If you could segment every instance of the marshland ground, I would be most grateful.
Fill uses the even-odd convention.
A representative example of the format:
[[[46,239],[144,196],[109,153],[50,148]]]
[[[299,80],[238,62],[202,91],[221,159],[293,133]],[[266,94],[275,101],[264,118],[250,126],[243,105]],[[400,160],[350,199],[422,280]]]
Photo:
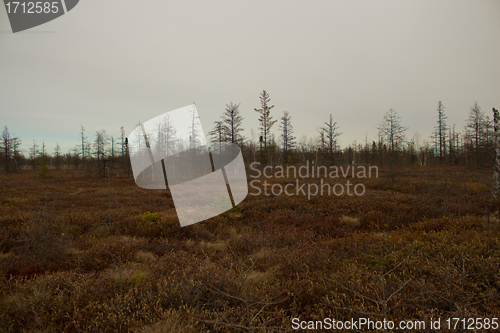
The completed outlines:
[[[235,209],[206,221],[183,228],[179,226],[172,198],[168,191],[140,189],[131,177],[92,178],[73,170],[50,170],[48,179],[39,179],[37,170],[0,175],[0,332],[178,332],[291,331],[293,318],[309,321],[332,319],[370,318],[374,320],[429,320],[439,318],[492,318],[500,316],[500,228],[499,203],[491,199],[491,169],[428,166],[379,169],[379,177],[362,180],[367,190],[362,196],[302,195],[250,195]],[[271,178],[268,183],[285,185],[297,181],[289,178]],[[326,180],[330,182],[347,182],[348,178]],[[300,180],[308,183],[319,181],[312,178]]]

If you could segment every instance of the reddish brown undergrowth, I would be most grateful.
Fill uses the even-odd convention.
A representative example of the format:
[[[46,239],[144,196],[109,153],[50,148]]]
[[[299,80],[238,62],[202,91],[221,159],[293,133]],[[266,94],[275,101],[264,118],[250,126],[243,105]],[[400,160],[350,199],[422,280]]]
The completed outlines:
[[[249,195],[238,212],[231,212],[185,228],[179,226],[172,199],[166,191],[149,191],[138,188],[131,178],[87,178],[75,172],[51,171],[52,179],[37,179],[35,171],[0,176],[0,332],[148,332],[257,331],[266,332],[291,330],[292,318],[299,317],[303,320],[342,319],[369,317],[375,320],[425,320],[450,317],[473,318],[498,317],[500,306],[500,228],[499,203],[490,199],[490,170],[473,170],[454,167],[421,167],[381,171],[379,178],[360,180],[367,188],[363,196],[283,196]],[[270,179],[271,183],[288,184],[295,179]],[[142,219],[146,212],[156,213],[156,218]],[[319,179],[300,180],[315,183]]]

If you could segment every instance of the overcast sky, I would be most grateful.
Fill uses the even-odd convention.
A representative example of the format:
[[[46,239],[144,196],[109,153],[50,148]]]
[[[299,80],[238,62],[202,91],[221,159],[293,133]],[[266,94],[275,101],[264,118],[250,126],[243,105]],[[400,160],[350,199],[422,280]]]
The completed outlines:
[[[229,102],[239,103],[246,135],[258,126],[259,93],[267,90],[275,107],[271,113],[277,120],[285,109],[290,112],[297,137],[316,135],[315,129],[332,115],[343,133],[339,139],[342,148],[355,141],[376,140],[377,126],[388,109],[393,108],[401,115],[403,125],[409,127],[408,138],[417,132],[428,138],[436,122],[437,101],[442,100],[449,123],[462,130],[470,108],[476,100],[488,116],[493,106],[500,109],[500,1],[419,0],[341,1],[255,1],[82,0],[74,9],[61,17],[45,24],[16,34],[12,34],[4,6],[0,7],[0,123],[22,139],[25,149],[35,140],[46,143],[50,153],[58,140],[64,152],[78,144],[80,124],[86,128],[88,137],[93,140],[96,130],[104,129],[110,134],[117,136],[122,125],[128,135],[138,122],[196,102],[205,134],[209,133]],[[277,123],[272,132],[279,134]]]

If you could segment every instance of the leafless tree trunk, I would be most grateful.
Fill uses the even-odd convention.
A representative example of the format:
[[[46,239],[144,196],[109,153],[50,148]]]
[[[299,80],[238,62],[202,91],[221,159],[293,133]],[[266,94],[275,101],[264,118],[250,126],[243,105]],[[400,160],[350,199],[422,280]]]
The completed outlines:
[[[495,161],[493,173],[492,194],[493,198],[497,199],[499,194],[500,184],[500,119],[498,110],[493,107],[494,121],[494,127],[495,157]]]
[[[471,107],[468,120],[467,121],[467,127],[471,129],[473,137],[474,144],[475,164],[475,168],[478,168],[479,150],[480,146],[482,137],[481,135],[483,127],[484,121],[484,115],[481,110],[477,102],[475,102],[473,107]]]
[[[167,156],[174,154],[176,149],[175,144],[177,140],[177,132],[169,115],[166,115],[162,123],[158,124],[158,135],[156,145],[157,152],[160,156],[164,154]]]
[[[288,111],[283,111],[283,117],[281,117],[280,130],[281,128],[282,132],[281,136],[283,141],[283,163],[288,163],[289,151],[295,148],[296,144],[295,139],[296,139],[293,135],[293,127],[291,124],[291,117]]]
[[[401,126],[401,118],[395,110],[389,109],[384,116],[382,122],[379,126],[380,133],[385,141],[390,144],[390,149],[392,152],[396,151],[400,149],[405,139],[405,133],[409,128]]]
[[[329,121],[324,123],[326,125],[318,129],[322,142],[326,147],[329,157],[331,163],[334,163],[334,154],[337,148],[337,138],[341,133],[338,132],[337,122],[334,122],[332,114],[330,114]]]
[[[437,110],[438,114],[438,117],[436,129],[436,144],[437,144],[436,148],[439,154],[439,159],[442,164],[446,155],[446,130],[447,128],[445,120],[447,118],[444,113],[444,106],[441,101],[439,101]]]
[[[61,161],[61,152],[60,148],[59,143],[56,143],[56,145],[54,149],[55,164],[56,170],[59,170]]]
[[[2,166],[5,172],[7,173],[11,171],[11,163],[13,155],[12,139],[11,135],[8,130],[7,126],[5,126],[3,131],[1,140],[0,145],[1,150],[0,155],[2,158]]]
[[[188,143],[190,148],[196,148],[200,145],[199,136],[199,127],[196,123],[196,119],[200,117],[196,116],[195,110],[193,110],[192,115],[191,134],[189,138],[189,143]]]
[[[105,130],[101,130],[96,132],[96,138],[94,142],[94,154],[96,158],[97,161],[98,173],[100,173],[100,169],[101,167],[100,162],[103,161],[103,164],[106,154],[106,147],[108,140],[108,138]],[[105,175],[105,166],[104,164],[102,168],[103,170],[102,176],[104,179]]]
[[[218,142],[219,144],[224,141],[225,141],[225,131],[223,122],[222,120],[220,121],[215,121],[214,124],[214,129],[208,133],[210,134],[208,135],[212,136],[212,142]]]
[[[449,147],[448,152],[449,158],[449,162],[452,163],[456,163],[458,158],[459,152],[458,148],[459,146],[459,135],[456,131],[455,129],[455,125],[452,126],[454,127],[449,128],[449,137],[448,141]]]
[[[225,112],[221,118],[222,118],[224,130],[228,141],[232,143],[238,143],[243,141],[243,138],[240,133],[243,129],[241,125],[243,119],[240,114],[239,108],[240,104],[235,104],[231,103],[226,105]]]
[[[30,150],[30,157],[32,160],[33,165],[33,170],[36,170],[37,161],[36,161],[38,153],[39,153],[38,146],[38,145],[34,139],[33,141],[33,145],[31,149]]]
[[[82,169],[84,169],[85,151],[86,140],[87,138],[84,133],[85,133],[85,129],[81,124],[81,130],[80,134],[81,142],[81,155],[82,165]],[[90,164],[90,160],[89,158],[89,162]]]
[[[261,104],[261,109],[253,109],[260,114],[259,121],[260,124],[259,129],[261,131],[263,139],[262,141],[264,145],[264,149],[268,148],[267,147],[267,142],[271,127],[278,121],[276,120],[272,120],[272,117],[270,115],[270,111],[275,105],[269,105],[270,100],[269,95],[264,89],[260,96]]]

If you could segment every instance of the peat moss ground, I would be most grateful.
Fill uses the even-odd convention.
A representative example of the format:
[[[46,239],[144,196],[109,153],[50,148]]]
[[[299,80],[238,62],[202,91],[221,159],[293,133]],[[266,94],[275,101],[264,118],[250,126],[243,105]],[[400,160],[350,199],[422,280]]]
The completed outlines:
[[[381,171],[379,178],[365,181],[366,193],[360,197],[313,196],[310,200],[302,196],[249,196],[241,205],[243,210],[229,213],[180,229],[170,194],[166,191],[149,191],[138,188],[131,178],[87,178],[75,172],[51,171],[51,179],[38,179],[34,171],[0,176],[0,328],[1,332],[187,332],[252,330],[266,332],[291,330],[293,317],[303,320],[370,318],[374,320],[429,320],[433,318],[491,318],[500,316],[500,260],[498,203],[490,199],[491,170],[475,170],[456,167],[423,167]],[[270,182],[285,183],[295,180],[275,179]]]

